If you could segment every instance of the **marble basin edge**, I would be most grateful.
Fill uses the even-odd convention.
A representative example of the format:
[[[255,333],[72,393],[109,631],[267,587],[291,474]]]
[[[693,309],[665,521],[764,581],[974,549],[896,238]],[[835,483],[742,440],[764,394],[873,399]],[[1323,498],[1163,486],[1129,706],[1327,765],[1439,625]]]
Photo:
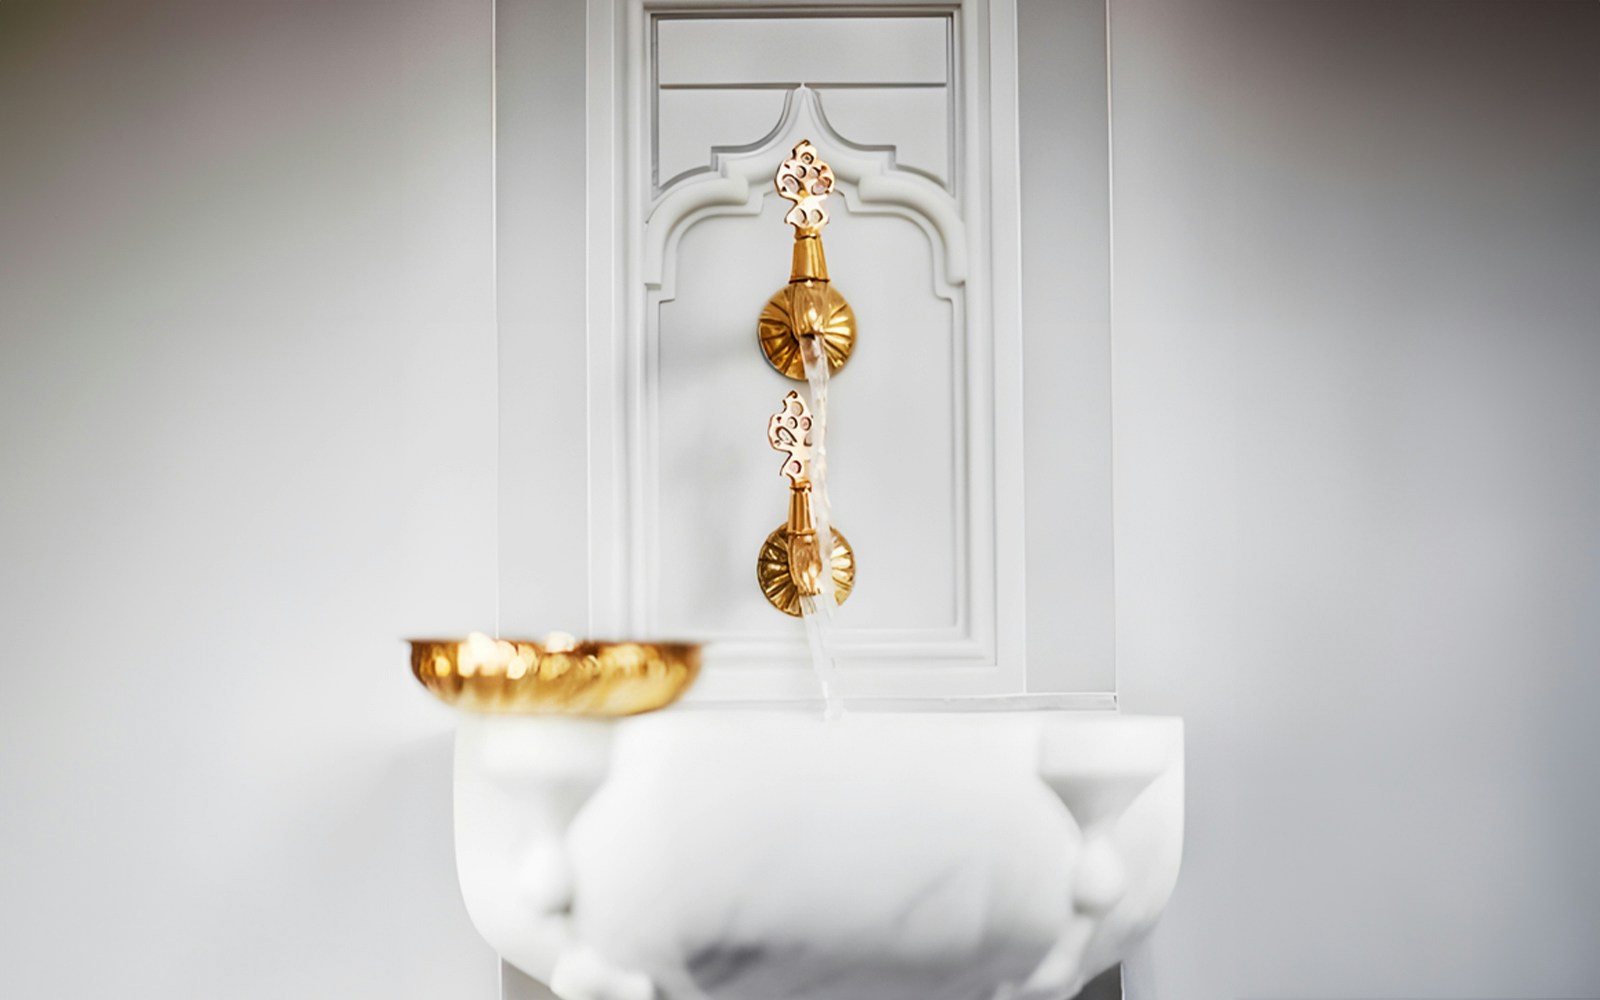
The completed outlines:
[[[1177,881],[1183,838],[1183,725],[1175,718],[985,702],[863,706],[832,723],[801,707],[685,705],[647,715],[611,720],[459,714],[455,754],[456,863],[464,900],[476,928],[503,959],[566,1000],[1061,1000],[1122,958],[1155,924]]]

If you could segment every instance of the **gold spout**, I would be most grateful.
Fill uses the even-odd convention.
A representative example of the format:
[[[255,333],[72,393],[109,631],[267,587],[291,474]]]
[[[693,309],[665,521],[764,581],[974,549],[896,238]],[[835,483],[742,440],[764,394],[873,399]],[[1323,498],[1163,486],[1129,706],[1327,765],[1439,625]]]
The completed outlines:
[[[791,283],[788,287],[789,316],[793,331],[799,337],[823,336],[826,344],[826,332],[831,313],[832,302],[828,293],[830,287],[826,282],[804,281]]]
[[[821,593],[821,556],[817,543],[815,527],[810,508],[811,489],[809,485],[791,490],[788,522],[785,526],[790,578],[800,596],[815,596]]]
[[[787,521],[766,537],[757,560],[757,577],[764,595],[772,605],[792,617],[801,615],[801,598],[820,595],[824,562],[832,573],[836,603],[842,604],[853,588],[855,569],[853,549],[841,533],[833,528],[826,558],[819,543],[812,506],[811,461],[811,414],[798,393],[791,390],[785,398],[783,408],[769,420],[768,443],[786,456],[781,473],[791,481]]]
[[[795,228],[790,283],[771,297],[758,318],[758,338],[764,354],[776,370],[790,378],[802,381],[806,378],[800,347],[801,336],[821,336],[831,375],[841,369],[853,351],[857,334],[854,312],[845,297],[831,285],[820,232],[830,220],[824,203],[834,187],[834,174],[809,141],[802,141],[780,166],[773,180],[779,196],[794,203],[784,220]]]

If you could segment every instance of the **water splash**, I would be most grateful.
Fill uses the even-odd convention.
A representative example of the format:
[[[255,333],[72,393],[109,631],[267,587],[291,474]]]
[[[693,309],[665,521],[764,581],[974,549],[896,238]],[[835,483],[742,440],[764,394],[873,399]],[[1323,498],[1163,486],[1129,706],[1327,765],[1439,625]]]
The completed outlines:
[[[812,510],[821,567],[818,596],[801,596],[801,606],[812,662],[824,701],[824,718],[831,722],[842,718],[844,711],[842,696],[838,690],[836,663],[830,642],[834,615],[837,606],[832,568],[831,506],[827,488],[827,460],[826,443],[829,367],[821,335],[800,336],[800,351],[807,378],[812,425],[811,436],[812,443],[810,475],[812,486]]]

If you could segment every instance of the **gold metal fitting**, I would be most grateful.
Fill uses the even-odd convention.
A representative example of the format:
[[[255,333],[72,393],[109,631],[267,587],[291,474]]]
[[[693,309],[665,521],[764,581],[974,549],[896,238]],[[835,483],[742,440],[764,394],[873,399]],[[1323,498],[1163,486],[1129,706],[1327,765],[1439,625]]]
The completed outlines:
[[[769,445],[787,455],[781,473],[791,481],[787,521],[771,532],[762,545],[757,562],[757,578],[763,593],[772,605],[792,617],[801,615],[801,598],[821,595],[824,560],[811,505],[812,417],[803,399],[793,390],[785,397],[783,409],[771,418],[768,429]],[[842,604],[851,593],[855,577],[854,553],[848,541],[837,529],[830,529],[831,538],[826,557],[827,570],[831,573],[836,603]]]
[[[857,333],[854,313],[846,299],[830,283],[820,232],[830,220],[824,202],[834,187],[834,174],[809,141],[801,141],[775,173],[774,183],[780,197],[794,203],[783,220],[795,228],[790,283],[771,297],[758,318],[758,337],[763,352],[774,368],[791,379],[806,380],[800,348],[800,337],[820,336],[831,374],[841,369],[854,349]]]
[[[417,680],[442,701],[466,710],[507,714],[547,714],[600,717],[626,716],[663,708],[679,698],[696,679],[700,664],[700,645],[681,643],[581,641],[562,633],[552,633],[542,641],[497,639],[477,632],[466,639],[410,639],[412,671]]]

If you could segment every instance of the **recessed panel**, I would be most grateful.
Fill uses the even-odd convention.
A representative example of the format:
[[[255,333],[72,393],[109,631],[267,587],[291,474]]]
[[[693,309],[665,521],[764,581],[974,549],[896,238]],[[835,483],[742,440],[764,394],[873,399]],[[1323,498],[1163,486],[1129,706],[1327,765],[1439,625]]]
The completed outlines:
[[[924,174],[948,188],[952,186],[951,91],[947,88],[828,88],[821,96],[821,104],[830,124],[842,137],[861,145],[885,145],[894,147],[896,165]]]
[[[763,303],[787,283],[792,236],[771,178],[795,144],[812,141],[837,178],[824,240],[834,283],[854,304],[860,339],[831,391],[829,454],[834,522],[854,544],[858,574],[831,636],[854,695],[994,693],[1022,689],[1025,592],[1017,236],[1013,9],[1008,0],[957,0],[936,7],[884,1],[831,6],[768,0],[593,2],[589,67],[589,479],[593,620],[629,630],[707,640],[704,697],[803,697],[814,691],[801,623],[770,608],[757,585],[755,561],[764,540],[787,517],[788,485],[766,440],[766,421],[796,384],[769,369],[754,331]]]
[[[663,86],[684,86],[866,82],[897,85],[920,84],[944,85],[948,82],[950,18],[942,15],[893,17],[780,17],[748,16],[733,18],[659,18],[656,23],[657,82]]]
[[[763,138],[780,118],[784,107],[786,92],[778,89],[689,89],[685,90],[660,90],[657,99],[657,148],[656,181],[659,186],[666,186],[686,172],[710,167],[714,148],[753,144]]]
[[[676,255],[676,298],[659,306],[656,418],[659,451],[654,520],[657,628],[678,635],[786,638],[799,626],[772,610],[755,585],[755,556],[764,537],[784,521],[789,495],[780,457],[766,443],[766,423],[787,392],[800,386],[768,368],[758,349],[754,325],[763,302],[787,281],[791,235],[781,218],[788,205],[769,195],[760,216],[721,216],[698,222],[683,236]],[[841,630],[953,628],[957,622],[961,536],[956,515],[960,482],[954,459],[957,336],[952,305],[934,294],[932,248],[922,228],[898,216],[849,213],[839,202],[825,239],[834,284],[852,301],[861,333],[856,352],[830,390],[828,449],[834,524],[852,540],[858,559],[857,589],[837,617]]]

